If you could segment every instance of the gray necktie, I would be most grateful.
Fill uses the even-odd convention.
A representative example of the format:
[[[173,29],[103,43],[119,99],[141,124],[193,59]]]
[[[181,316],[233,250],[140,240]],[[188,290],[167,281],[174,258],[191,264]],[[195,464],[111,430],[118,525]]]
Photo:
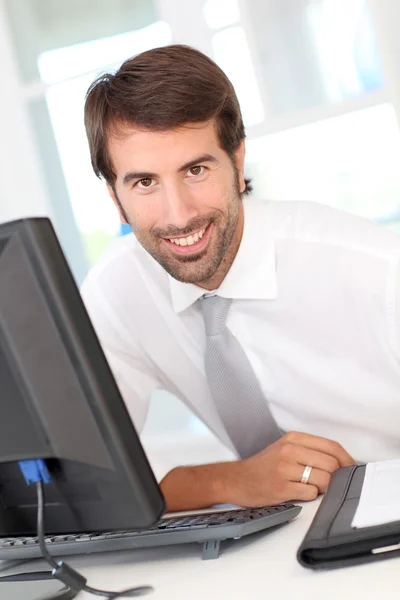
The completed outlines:
[[[280,438],[281,433],[271,413],[259,382],[244,351],[235,337],[226,326],[227,317],[231,300],[216,295],[201,297],[200,302],[204,317],[206,334],[205,369],[210,391],[221,419],[230,438],[240,457],[246,458],[255,454]]]

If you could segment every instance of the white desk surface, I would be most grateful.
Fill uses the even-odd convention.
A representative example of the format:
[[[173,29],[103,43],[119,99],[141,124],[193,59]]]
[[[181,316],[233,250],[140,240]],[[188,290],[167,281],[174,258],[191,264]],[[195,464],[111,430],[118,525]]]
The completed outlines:
[[[384,599],[398,596],[400,581],[400,559],[393,558],[372,564],[324,572],[314,572],[300,566],[296,558],[296,551],[306,531],[319,504],[318,500],[312,503],[304,504],[302,512],[294,521],[274,531],[256,534],[238,541],[224,542],[219,559],[205,561],[201,560],[201,545],[193,544],[89,556],[72,560],[71,564],[87,577],[89,585],[106,589],[117,590],[136,585],[152,585],[156,590],[148,597],[156,600],[202,600],[206,599],[253,600],[287,599],[303,600],[336,600],[340,597],[364,600],[374,598]],[[96,597],[82,592],[76,600],[92,600]]]

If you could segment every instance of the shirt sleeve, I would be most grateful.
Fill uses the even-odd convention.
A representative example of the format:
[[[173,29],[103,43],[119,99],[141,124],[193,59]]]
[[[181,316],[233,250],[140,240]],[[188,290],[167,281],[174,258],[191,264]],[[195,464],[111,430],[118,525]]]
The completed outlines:
[[[117,312],[107,305],[107,300],[90,276],[82,283],[81,294],[87,310],[127,408],[138,434],[142,432],[148,412],[152,393],[155,389],[160,389],[161,386],[156,374],[148,363],[144,354],[138,342],[131,339],[128,345],[119,333],[117,325],[118,316]],[[170,463],[167,457],[162,457],[159,453],[155,453],[150,449],[146,447],[146,453],[156,477],[160,481],[170,469],[178,465]]]

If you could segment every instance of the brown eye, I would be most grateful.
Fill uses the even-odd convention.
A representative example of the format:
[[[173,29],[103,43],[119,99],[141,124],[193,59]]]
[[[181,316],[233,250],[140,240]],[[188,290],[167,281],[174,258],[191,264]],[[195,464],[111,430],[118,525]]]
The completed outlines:
[[[141,186],[146,187],[150,187],[152,182],[152,179],[150,178],[144,178],[146,179],[141,179],[139,182]]]
[[[189,171],[192,175],[196,176],[201,174],[203,170],[203,167],[201,166],[194,166],[189,169]]]

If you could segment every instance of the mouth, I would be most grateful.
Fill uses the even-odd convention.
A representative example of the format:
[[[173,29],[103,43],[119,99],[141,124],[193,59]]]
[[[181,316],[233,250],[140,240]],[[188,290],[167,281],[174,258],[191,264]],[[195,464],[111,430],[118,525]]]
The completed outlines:
[[[213,223],[211,222],[208,226],[196,232],[191,233],[191,235],[183,237],[167,238],[163,238],[163,240],[170,248],[174,253],[182,255],[194,254],[204,249],[208,242]]]

